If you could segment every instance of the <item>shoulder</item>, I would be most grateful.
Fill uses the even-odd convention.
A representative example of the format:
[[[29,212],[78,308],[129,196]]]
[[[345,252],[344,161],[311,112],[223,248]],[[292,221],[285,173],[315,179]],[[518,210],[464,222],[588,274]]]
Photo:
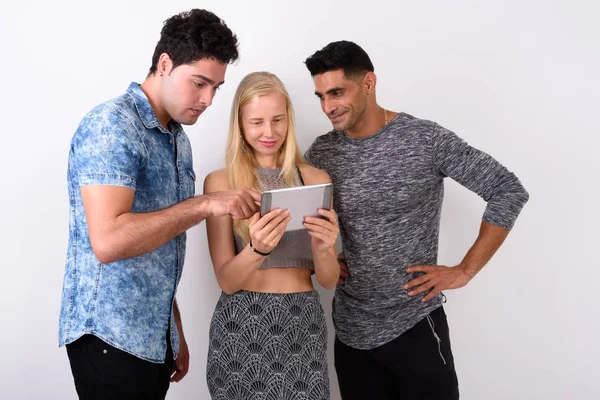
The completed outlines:
[[[344,145],[343,132],[333,130],[325,134],[317,137],[307,150],[304,155],[307,162],[321,168],[330,156],[331,152],[335,151]]]
[[[415,117],[404,112],[400,112],[391,120],[388,126],[388,130],[389,134],[385,135],[384,139],[389,147],[400,146],[405,149],[427,149],[431,148],[433,142],[439,127],[436,123],[430,120]]]
[[[403,112],[399,112],[396,116],[394,116],[390,124],[394,126],[399,128],[419,130],[431,132],[435,128],[436,124],[435,122],[425,119],[418,118],[411,115]]]
[[[218,191],[226,190],[230,189],[229,181],[226,169],[221,169],[212,172],[208,174],[205,178],[204,183],[204,193],[208,193]]]
[[[411,137],[414,139],[422,138],[431,145],[448,142],[459,143],[464,141],[452,131],[440,125],[436,122],[431,120],[416,118],[407,114],[400,113],[398,116],[399,120],[398,124],[403,126],[404,130],[412,134]]]
[[[96,106],[87,113],[81,121],[74,136],[81,139],[94,135],[113,136],[124,135],[131,138],[135,138],[135,135],[130,135],[131,132],[135,130],[134,120],[135,116],[128,103],[125,96],[119,96]]]
[[[326,171],[319,169],[307,164],[299,166],[305,184],[310,185],[327,183],[331,183],[331,179],[329,175]]]
[[[333,144],[338,141],[343,133],[335,130],[333,130],[325,134],[318,136],[314,141],[309,148],[309,151],[314,151],[319,150],[326,149]]]
[[[135,111],[135,106],[129,95],[124,94],[104,102],[93,108],[86,116],[86,118],[92,118],[106,119],[109,123],[111,120],[126,121],[132,122],[135,117],[136,109]]]

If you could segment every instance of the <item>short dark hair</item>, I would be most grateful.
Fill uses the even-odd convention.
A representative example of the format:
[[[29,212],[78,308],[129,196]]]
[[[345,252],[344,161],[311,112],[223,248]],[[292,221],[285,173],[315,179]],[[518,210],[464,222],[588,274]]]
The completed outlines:
[[[236,61],[239,56],[237,47],[238,43],[237,38],[222,20],[209,10],[193,9],[173,16],[166,20],[162,29],[160,39],[156,46],[152,59],[152,63],[149,74],[156,72],[160,54],[167,53],[173,62],[173,68],[205,58],[213,59],[226,64]]]
[[[316,75],[335,70],[342,69],[344,74],[348,78],[352,78],[370,72],[374,72],[374,67],[368,55],[360,46],[353,42],[349,41],[337,41],[329,44],[306,59],[305,64],[313,77]]]

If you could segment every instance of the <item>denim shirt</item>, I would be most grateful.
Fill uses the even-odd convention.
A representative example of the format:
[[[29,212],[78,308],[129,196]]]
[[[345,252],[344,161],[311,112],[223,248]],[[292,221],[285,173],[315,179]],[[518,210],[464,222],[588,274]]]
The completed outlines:
[[[137,83],[131,83],[125,94],[98,106],[84,117],[72,139],[68,164],[68,184],[70,204],[69,238],[59,323],[59,346],[73,342],[84,334],[91,334],[120,349],[151,362],[164,362],[167,346],[167,333],[170,321],[171,343],[175,358],[179,350],[179,334],[175,325],[172,306],[184,263],[186,237],[185,232],[152,252],[107,264],[100,263],[92,250],[80,190],[83,185],[107,185],[131,188],[135,191],[132,212],[143,213],[164,209],[193,196],[195,191],[195,180],[190,143],[181,126],[171,120],[168,130],[161,126],[147,98]]]

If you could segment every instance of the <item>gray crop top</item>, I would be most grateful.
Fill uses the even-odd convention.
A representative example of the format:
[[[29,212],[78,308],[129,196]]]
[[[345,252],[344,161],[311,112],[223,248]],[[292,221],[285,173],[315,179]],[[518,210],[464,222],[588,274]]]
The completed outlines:
[[[314,265],[311,247],[311,238],[306,229],[285,232],[279,243],[265,259],[260,269],[279,267],[293,267],[306,268],[314,271]],[[281,168],[274,169],[258,168],[259,188],[263,191],[288,187],[282,177],[279,176]],[[242,251],[246,244],[243,239],[234,233],[235,238],[236,254]],[[299,170],[297,175],[294,179],[294,185],[299,186],[304,184],[301,176]]]

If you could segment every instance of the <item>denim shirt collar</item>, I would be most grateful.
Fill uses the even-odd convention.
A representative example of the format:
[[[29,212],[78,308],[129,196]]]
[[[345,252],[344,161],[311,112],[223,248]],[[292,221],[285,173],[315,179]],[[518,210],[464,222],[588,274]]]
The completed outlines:
[[[148,129],[158,128],[163,133],[170,133],[175,134],[183,129],[181,125],[173,120],[168,123],[172,128],[172,132],[169,132],[159,121],[146,95],[137,82],[131,82],[126,92],[131,96],[134,102],[136,110],[144,126]]]

